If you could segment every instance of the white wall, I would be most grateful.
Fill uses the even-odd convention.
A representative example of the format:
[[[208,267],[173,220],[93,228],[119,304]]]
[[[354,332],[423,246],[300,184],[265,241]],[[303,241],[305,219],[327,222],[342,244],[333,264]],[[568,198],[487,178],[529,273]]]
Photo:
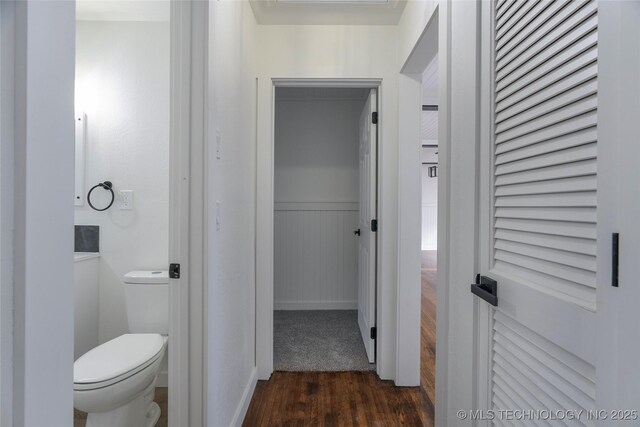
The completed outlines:
[[[274,309],[355,309],[357,305],[357,238],[353,233],[358,223],[359,119],[363,105],[363,99],[277,99],[275,114],[275,148],[274,279]]]
[[[94,255],[76,255],[74,262],[74,359],[76,359],[85,353],[98,345],[98,322],[99,318],[98,295],[98,280],[99,258]]]
[[[81,21],[77,23],[76,110],[87,114],[86,163],[85,192],[96,183],[108,180],[113,182],[117,197],[113,206],[105,212],[96,212],[86,205],[75,209],[76,224],[100,225],[99,322],[99,342],[103,343],[128,331],[122,276],[130,270],[168,269],[169,102],[169,23],[149,22],[111,22]],[[133,210],[119,210],[119,190],[134,190]],[[104,201],[105,191],[99,189],[91,196],[97,206]]]
[[[208,426],[241,425],[256,382],[255,356],[255,186],[256,178],[255,77],[252,59],[255,53],[253,47],[255,20],[247,1],[237,2],[210,2],[209,7],[209,49],[208,136],[209,140],[207,189],[208,207],[208,292],[207,404]],[[216,130],[221,138],[221,159],[216,156]],[[216,202],[220,202],[220,228],[216,227]]]
[[[404,64],[407,60],[414,49],[418,41],[422,35],[439,2],[438,0],[408,0],[398,26],[398,44],[400,64]]]
[[[277,100],[275,115],[275,150],[274,195],[276,203],[289,202],[342,202],[353,203],[358,201],[358,169],[359,119],[364,103],[361,99],[318,99],[314,100]]]
[[[383,79],[380,91],[380,144],[381,162],[379,170],[379,212],[380,230],[377,237],[380,258],[378,300],[382,302],[377,313],[379,335],[377,368],[380,376],[387,379],[395,378],[395,338],[397,263],[397,182],[398,97],[397,30],[395,26],[323,26],[274,25],[258,27],[259,79],[258,203],[258,301],[269,301],[273,294],[273,258],[268,253],[273,250],[273,188],[270,176],[273,172],[272,127],[273,78],[296,78]],[[272,328],[270,307],[258,307],[258,339],[260,378],[268,378],[271,372],[272,357],[269,351]]]

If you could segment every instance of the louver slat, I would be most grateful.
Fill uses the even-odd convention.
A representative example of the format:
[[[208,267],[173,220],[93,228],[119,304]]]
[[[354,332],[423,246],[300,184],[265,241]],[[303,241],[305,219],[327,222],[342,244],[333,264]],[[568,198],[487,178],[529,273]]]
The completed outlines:
[[[496,14],[494,164],[494,264],[529,283],[545,288],[581,306],[594,307],[596,282],[597,158],[597,3],[593,1],[548,2],[501,2]]]
[[[499,48],[496,53],[496,70],[499,71],[505,66],[513,61],[518,61],[535,55],[562,37],[575,27],[584,23],[596,10],[596,2],[592,1],[586,2],[578,0],[567,2],[560,2],[566,5],[555,15],[546,21],[532,32],[525,28],[509,42]]]
[[[492,399],[496,410],[504,410],[516,408],[534,410],[564,410],[568,409],[589,411],[595,408],[595,371],[594,367],[520,324],[510,317],[496,310],[494,314],[493,338]],[[593,425],[585,416],[578,420],[563,419],[563,425],[573,425],[578,426]],[[546,425],[546,421],[532,420],[529,425]]]
[[[596,142],[597,140],[597,133],[595,127],[584,129],[573,133],[539,143],[523,147],[521,149],[497,155],[495,163],[498,165],[544,154],[551,153],[586,144]]]

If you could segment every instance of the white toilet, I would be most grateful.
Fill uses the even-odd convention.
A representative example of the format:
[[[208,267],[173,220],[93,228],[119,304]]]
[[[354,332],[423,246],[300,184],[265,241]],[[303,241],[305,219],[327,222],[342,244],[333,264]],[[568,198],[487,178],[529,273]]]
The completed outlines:
[[[88,413],[86,427],[151,427],[155,425],[160,416],[160,407],[153,401],[156,382],[167,346],[168,322],[168,275],[166,271],[134,271],[124,275],[126,304],[130,334],[122,335],[91,350],[78,358],[74,364],[74,405],[77,409]]]

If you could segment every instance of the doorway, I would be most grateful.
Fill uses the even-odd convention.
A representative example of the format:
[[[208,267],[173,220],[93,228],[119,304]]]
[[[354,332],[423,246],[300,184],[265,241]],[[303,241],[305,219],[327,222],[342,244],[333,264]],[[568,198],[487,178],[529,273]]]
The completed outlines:
[[[78,2],[76,32],[76,160],[74,296],[75,305],[74,380],[76,390],[86,381],[79,373],[82,361],[104,355],[103,367],[117,357],[108,346],[134,334],[149,333],[169,335],[169,231],[170,217],[169,188],[171,179],[170,162],[170,3],[158,2],[144,11],[131,12],[121,8]],[[155,388],[148,395],[156,404],[149,407],[146,418],[157,419],[157,427],[168,425],[169,343],[160,346],[164,355],[157,369]],[[74,425],[83,426],[90,407],[74,401]],[[130,357],[149,357],[142,352],[155,351],[154,343],[144,347],[141,341],[133,341],[140,345],[140,352]],[[111,373],[105,367],[104,380],[109,382]],[[147,304],[142,305],[136,295],[143,295]],[[124,403],[137,396],[121,396]],[[114,408],[108,407],[95,412],[107,412]],[[126,380],[136,381],[134,374]]]
[[[78,16],[85,15],[82,24],[93,31],[106,30],[109,25],[129,25],[134,35],[127,49],[132,50],[150,33],[158,35],[143,52],[127,64],[132,68],[148,66],[149,58],[162,58],[162,63],[139,78],[139,84],[118,89],[143,92],[153,106],[140,107],[125,102],[122,109],[117,109],[117,94],[131,94],[112,90],[125,82],[120,79],[95,78],[102,71],[106,78],[115,75],[117,61],[101,63],[99,53],[88,52],[99,60],[82,72],[89,89],[106,93],[106,97],[89,97],[98,107],[110,109],[112,116],[123,118],[130,113],[133,126],[120,129],[123,138],[127,133],[146,126],[149,136],[165,143],[153,156],[167,156],[161,171],[147,177],[156,183],[154,197],[132,198],[134,208],[141,203],[157,206],[166,202],[167,211],[155,218],[164,219],[156,229],[165,242],[152,249],[154,253],[165,252],[152,266],[148,253],[141,252],[130,261],[145,264],[147,268],[169,270],[168,309],[169,315],[167,352],[171,355],[158,376],[156,397],[162,409],[159,426],[206,425],[206,409],[203,403],[205,392],[206,315],[205,292],[207,246],[202,232],[205,228],[206,210],[205,178],[206,174],[205,137],[205,105],[203,96],[207,82],[206,66],[208,54],[208,5],[202,2],[162,1],[137,10],[119,10],[117,5],[100,13],[99,8],[106,5],[90,5],[85,2],[80,6],[88,8]],[[101,125],[98,114],[93,117],[85,113],[78,116],[85,119],[85,158],[92,142],[88,137],[87,127]],[[143,156],[136,166],[126,169],[125,178],[129,179],[152,161]],[[150,128],[148,117],[152,113],[163,118],[158,126]],[[108,213],[108,219],[117,222],[128,211]],[[121,208],[124,201],[114,181],[116,193],[115,207]],[[126,160],[127,146],[115,154],[114,160]],[[116,14],[118,19],[110,18],[103,13]],[[112,59],[123,61],[115,52]],[[194,56],[182,55],[184,51],[192,52]],[[139,15],[122,19],[133,12]],[[141,25],[149,26],[149,30],[139,29]],[[157,86],[150,91],[151,83]]]
[[[429,63],[422,74],[421,107],[421,221],[421,329],[421,367],[420,371],[421,385],[431,402],[435,402],[436,329],[436,316],[438,228],[438,99],[438,59],[437,54]]]
[[[375,235],[377,180],[377,129],[375,119],[377,112],[376,91],[367,88],[303,87],[282,87],[275,90],[274,163],[274,304],[273,362],[275,371],[366,371],[375,369],[375,305],[376,240]]]

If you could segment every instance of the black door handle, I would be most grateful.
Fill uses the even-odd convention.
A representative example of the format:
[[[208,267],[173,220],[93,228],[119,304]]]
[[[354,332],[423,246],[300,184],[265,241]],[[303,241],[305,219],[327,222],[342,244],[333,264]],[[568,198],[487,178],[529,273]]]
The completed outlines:
[[[360,229],[358,229],[354,231],[354,234],[358,236],[362,235],[361,234],[361,233]]]
[[[498,306],[497,287],[497,281],[485,276],[478,274],[476,277],[476,283],[471,285],[471,292],[489,303],[494,306]]]

